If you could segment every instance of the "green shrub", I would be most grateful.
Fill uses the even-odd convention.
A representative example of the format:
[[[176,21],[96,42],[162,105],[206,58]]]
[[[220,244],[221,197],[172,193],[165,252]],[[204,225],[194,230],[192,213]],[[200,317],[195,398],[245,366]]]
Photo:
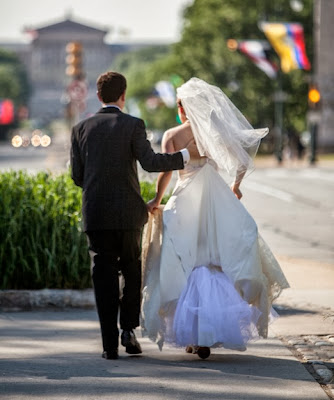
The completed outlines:
[[[30,289],[53,288],[67,288],[80,289],[91,287],[90,264],[87,241],[86,237],[81,228],[81,189],[75,186],[68,173],[56,176],[42,171],[36,175],[30,175],[24,171],[0,173],[0,289]],[[141,185],[145,202],[153,197],[155,192],[155,184],[144,182]]]
[[[155,197],[156,189],[156,183],[144,182],[140,182],[141,192],[141,194],[145,202],[147,202]],[[163,198],[161,202],[161,204],[166,204],[170,196],[170,194],[166,194]]]

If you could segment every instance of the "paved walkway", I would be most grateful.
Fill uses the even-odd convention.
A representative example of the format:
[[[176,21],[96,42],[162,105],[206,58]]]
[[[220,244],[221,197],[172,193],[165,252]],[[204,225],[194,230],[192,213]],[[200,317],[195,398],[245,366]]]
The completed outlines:
[[[0,357],[0,398],[5,400],[25,400],[38,398],[63,400],[68,399],[116,399],[120,400],[155,399],[186,399],[266,400],[270,399],[281,400],[291,399],[298,400],[328,400],[325,392],[304,367],[281,341],[271,335],[268,340],[260,340],[252,344],[246,352],[242,353],[218,349],[206,360],[201,360],[195,355],[185,353],[183,349],[165,348],[160,352],[157,347],[146,338],[140,340],[143,347],[143,356],[129,356],[121,348],[119,361],[105,360],[100,357],[99,329],[95,311],[72,310],[60,312],[33,312],[3,313],[0,318],[1,328]]]
[[[102,360],[99,327],[95,310],[66,309],[62,311],[5,312],[0,315],[1,338],[0,345],[0,398],[6,400],[27,400],[39,398],[60,400],[71,399],[109,399],[129,400],[150,399],[208,400],[212,399],[241,400],[326,400],[334,398],[334,387],[330,382],[334,365],[333,344],[334,320],[330,315],[334,309],[333,289],[334,283],[334,266],[317,262],[281,257],[279,260],[292,287],[284,292],[275,305],[281,316],[271,327],[269,339],[253,342],[244,353],[215,348],[208,360],[201,360],[195,355],[185,353],[184,349],[165,347],[161,353],[155,344],[142,337],[143,354],[139,356],[129,356],[120,347],[120,360]]]

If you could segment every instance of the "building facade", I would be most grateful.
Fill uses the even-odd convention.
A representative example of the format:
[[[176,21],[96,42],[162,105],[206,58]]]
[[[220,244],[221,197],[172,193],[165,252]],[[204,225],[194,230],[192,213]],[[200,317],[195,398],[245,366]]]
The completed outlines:
[[[107,44],[104,39],[109,30],[97,28],[85,23],[80,23],[68,17],[58,22],[49,24],[39,27],[30,27],[24,31],[32,37],[28,44],[18,43],[0,43],[0,47],[5,48],[16,53],[26,68],[32,91],[28,106],[30,119],[35,119],[40,127],[55,119],[62,119],[68,115],[69,94],[74,85],[74,78],[66,75],[67,64],[66,59],[67,55],[66,47],[69,42],[79,42],[82,47],[82,52],[84,79],[83,79],[87,92],[84,100],[85,106],[74,119],[72,115],[72,123],[76,119],[81,119],[97,111],[100,105],[96,95],[96,79],[102,73],[112,68],[112,63],[119,54],[131,51],[135,51],[152,45],[152,43],[139,43]],[[83,85],[75,85],[77,89]]]
[[[28,51],[25,51],[24,62],[26,64],[32,90],[32,94],[29,105],[29,118],[46,121],[56,118],[63,118],[67,104],[69,100],[67,90],[73,78],[66,76],[66,47],[69,42],[77,41],[81,44],[83,51],[82,57],[83,61],[84,80],[87,87],[87,93],[85,101],[86,105],[82,112],[82,117],[96,111],[99,105],[96,95],[96,78],[110,68],[112,59],[111,46],[104,43],[104,38],[108,31],[79,23],[67,18],[63,21],[39,28],[31,28],[27,30],[32,36]]]
[[[326,151],[334,151],[334,53],[332,48],[334,35],[334,26],[333,22],[334,14],[334,0],[314,0],[314,49],[315,53],[314,66],[314,80],[318,87],[321,97],[317,118],[318,130],[317,139],[319,150]]]

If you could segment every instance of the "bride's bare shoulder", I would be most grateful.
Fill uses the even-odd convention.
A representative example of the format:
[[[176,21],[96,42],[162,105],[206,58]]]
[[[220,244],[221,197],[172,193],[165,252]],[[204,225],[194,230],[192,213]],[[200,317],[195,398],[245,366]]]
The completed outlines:
[[[177,151],[181,149],[186,147],[189,142],[193,137],[193,135],[189,123],[183,124],[169,129],[164,133],[162,141],[162,146],[165,150],[169,151],[174,150],[172,151]]]
[[[186,123],[184,123],[184,124],[176,126],[167,130],[163,135],[166,140],[171,139],[175,139],[188,138],[193,136],[190,126],[190,124]]]

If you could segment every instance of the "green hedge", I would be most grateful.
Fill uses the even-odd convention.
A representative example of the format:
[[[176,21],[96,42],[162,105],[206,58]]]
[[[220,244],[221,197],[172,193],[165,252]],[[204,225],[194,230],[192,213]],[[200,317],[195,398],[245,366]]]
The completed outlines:
[[[81,229],[81,189],[75,186],[68,173],[56,176],[50,173],[41,172],[36,175],[31,175],[23,171],[0,173],[0,289],[21,289],[64,288],[80,289],[91,287],[90,266],[86,236]],[[141,182],[142,196],[146,201],[154,196],[155,190],[155,183]]]

